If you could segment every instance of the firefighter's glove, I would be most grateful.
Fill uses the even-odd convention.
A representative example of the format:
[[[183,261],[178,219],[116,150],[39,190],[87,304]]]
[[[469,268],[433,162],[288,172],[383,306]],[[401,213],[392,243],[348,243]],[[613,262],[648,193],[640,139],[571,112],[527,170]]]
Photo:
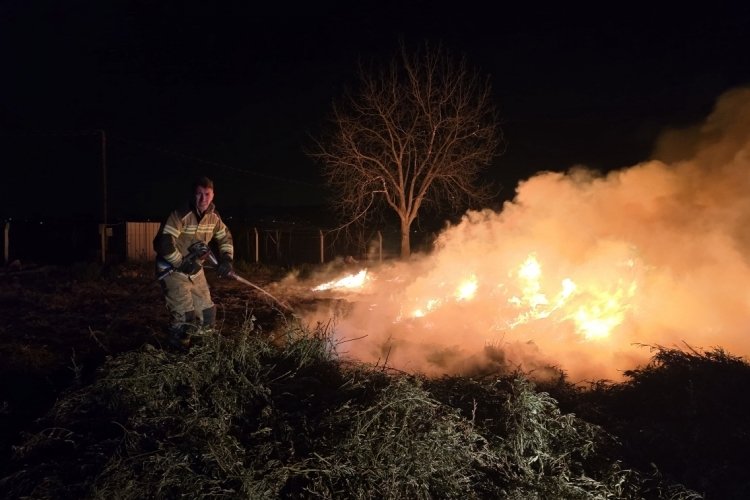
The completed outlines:
[[[196,241],[188,247],[188,255],[194,259],[200,261],[204,261],[210,252],[208,245],[204,242],[200,241]]]
[[[217,271],[217,276],[220,278],[224,278],[229,276],[234,273],[232,263],[232,259],[225,255],[221,260],[218,266]]]
[[[197,274],[201,270],[201,266],[200,262],[196,259],[189,258],[185,258],[177,269],[179,271],[187,275],[192,275]]]

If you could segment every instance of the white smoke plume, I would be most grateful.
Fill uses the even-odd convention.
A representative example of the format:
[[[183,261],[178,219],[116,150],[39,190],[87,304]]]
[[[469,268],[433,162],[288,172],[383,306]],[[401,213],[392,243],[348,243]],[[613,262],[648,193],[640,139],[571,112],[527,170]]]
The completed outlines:
[[[336,314],[335,330],[343,355],[429,375],[464,374],[497,365],[544,373],[545,365],[562,368],[572,381],[621,379],[623,372],[647,361],[652,353],[646,346],[721,348],[741,357],[750,353],[750,88],[740,88],[722,95],[705,123],[688,129],[669,131],[659,140],[652,160],[602,175],[580,166],[563,173],[542,172],[518,184],[515,198],[499,211],[467,212],[460,223],[443,230],[431,254],[368,270],[369,281],[355,293],[347,289],[330,289],[325,296],[346,298],[348,307]],[[334,312],[331,308],[310,313],[308,321],[326,321]]]

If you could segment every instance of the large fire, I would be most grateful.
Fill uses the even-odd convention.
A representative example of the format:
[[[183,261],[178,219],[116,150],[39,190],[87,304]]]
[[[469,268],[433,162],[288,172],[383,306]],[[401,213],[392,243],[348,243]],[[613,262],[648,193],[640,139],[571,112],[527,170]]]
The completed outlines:
[[[750,121],[750,89],[738,89],[722,97],[704,126],[669,133],[659,142],[654,160],[602,176],[581,167],[564,173],[543,172],[519,184],[515,199],[498,212],[487,210],[467,213],[459,224],[444,229],[430,254],[341,276],[312,287],[315,292],[352,301],[352,307],[336,322],[336,336],[359,341],[346,343],[347,354],[363,360],[430,374],[458,373],[495,365],[542,371],[549,366],[562,367],[574,380],[615,379],[649,358],[648,345],[722,347],[737,355],[750,354]],[[310,314],[311,319],[331,312],[325,310]]]

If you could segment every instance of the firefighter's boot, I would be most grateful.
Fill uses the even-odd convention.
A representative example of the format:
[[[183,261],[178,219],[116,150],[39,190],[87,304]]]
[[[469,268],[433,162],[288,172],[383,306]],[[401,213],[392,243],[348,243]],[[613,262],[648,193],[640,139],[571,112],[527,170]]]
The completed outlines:
[[[216,314],[215,305],[209,308],[203,309],[200,314],[200,325],[195,330],[191,340],[191,345],[194,346],[203,345],[205,339],[214,333],[214,329]]]
[[[202,327],[204,330],[211,331],[214,329],[216,321],[216,307],[215,305],[203,310],[202,313]]]
[[[185,352],[189,350],[191,345],[191,333],[193,333],[195,329],[195,311],[189,311],[184,314],[184,320],[176,322],[171,325],[169,331],[169,344],[179,350]]]

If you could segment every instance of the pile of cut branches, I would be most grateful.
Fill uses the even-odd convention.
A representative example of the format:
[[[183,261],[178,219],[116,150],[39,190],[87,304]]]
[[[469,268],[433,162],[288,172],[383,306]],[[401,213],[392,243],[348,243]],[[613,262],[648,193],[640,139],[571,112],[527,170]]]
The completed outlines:
[[[115,357],[102,366],[92,384],[67,392],[16,448],[12,471],[0,481],[0,492],[7,497],[60,498],[169,498],[181,496],[223,498],[562,498],[571,499],[634,498],[700,498],[693,491],[626,467],[617,457],[617,441],[600,428],[561,411],[554,399],[518,372],[489,380],[450,378],[434,380],[339,361],[331,334],[323,329],[311,330],[289,322],[274,341],[254,333],[254,318],[249,316],[240,333],[205,335],[188,354],[170,353],[150,346]]]

